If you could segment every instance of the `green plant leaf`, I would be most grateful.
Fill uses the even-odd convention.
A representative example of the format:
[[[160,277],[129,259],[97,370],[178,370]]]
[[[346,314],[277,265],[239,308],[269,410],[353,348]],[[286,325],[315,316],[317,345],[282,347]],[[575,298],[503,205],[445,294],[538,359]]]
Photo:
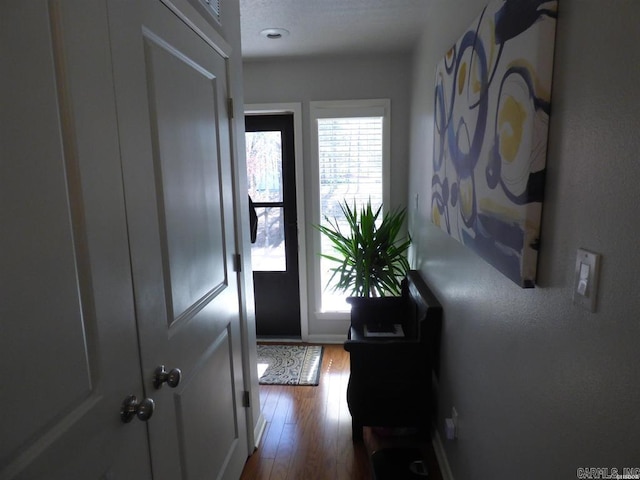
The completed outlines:
[[[332,220],[325,216],[326,224],[313,226],[329,239],[334,251],[332,254],[320,253],[322,257],[334,263],[329,283],[335,291],[345,292],[352,296],[389,295],[400,295],[400,281],[406,274],[410,267],[405,254],[411,243],[411,237],[398,239],[406,218],[406,209],[399,209],[382,215],[382,205],[373,211],[370,200],[358,211],[354,202],[352,207],[345,201],[340,206],[348,226],[348,231],[343,233],[336,218]]]

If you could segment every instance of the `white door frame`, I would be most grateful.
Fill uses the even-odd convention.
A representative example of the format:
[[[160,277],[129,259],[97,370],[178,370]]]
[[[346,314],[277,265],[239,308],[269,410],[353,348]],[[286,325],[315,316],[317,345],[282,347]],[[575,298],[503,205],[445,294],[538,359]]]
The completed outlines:
[[[295,171],[296,191],[296,202],[298,233],[299,292],[300,302],[301,336],[302,342],[309,341],[308,307],[307,284],[306,232],[304,193],[304,172],[302,130],[302,103],[266,103],[264,104],[245,104],[245,114],[292,114],[294,126]]]

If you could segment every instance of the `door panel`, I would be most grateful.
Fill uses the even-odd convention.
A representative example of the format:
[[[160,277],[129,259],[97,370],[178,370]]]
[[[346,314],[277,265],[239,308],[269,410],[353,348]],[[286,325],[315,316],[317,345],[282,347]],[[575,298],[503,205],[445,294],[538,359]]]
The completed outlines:
[[[214,385],[229,385],[233,378],[233,373],[231,361],[231,342],[226,330],[202,357],[200,362],[193,370],[189,380],[176,394],[176,406],[178,421],[182,426],[182,434],[179,447],[181,460],[186,474],[185,478],[208,478],[211,471],[218,472],[224,470],[225,462],[236,447],[235,441],[237,437],[234,399],[231,391],[225,389],[218,391]],[[216,446],[205,456],[193,456],[188,453],[202,448],[202,444]],[[218,415],[217,412],[230,412],[226,415]]]
[[[245,414],[241,404],[243,387],[240,339],[238,286],[233,268],[234,236],[230,138],[230,126],[227,113],[226,60],[174,13],[157,0],[130,2],[111,0],[110,5],[114,67],[132,267],[143,370],[147,391],[153,393],[157,407],[149,428],[154,479],[207,478],[238,478],[248,454],[246,438]],[[175,389],[166,386],[154,391],[152,374],[158,365],[182,369],[182,380]]]
[[[128,477],[151,478],[145,425],[137,421],[125,426],[119,421],[119,405],[128,394],[142,394],[118,148],[112,80],[110,76],[106,11],[93,1],[27,2],[4,2],[0,25],[1,62],[9,67],[1,74],[0,221],[3,232],[0,251],[0,279],[2,331],[0,338],[0,364],[13,375],[0,391],[0,407],[4,413],[0,433],[0,479],[51,479]],[[132,455],[125,445],[135,445],[139,453]]]
[[[146,36],[145,41],[146,64],[150,89],[150,109],[155,147],[154,170],[160,196],[158,203],[164,248],[165,270],[169,272],[170,296],[174,322],[188,314],[191,308],[205,300],[205,296],[218,288],[223,288],[226,276],[221,207],[222,203],[219,165],[214,155],[218,152],[215,128],[216,101],[215,97],[217,78],[179,52],[158,44],[159,39]]]
[[[252,245],[252,255],[257,335],[264,337],[289,337],[300,338],[301,332],[296,197],[293,115],[283,114],[279,115],[249,115],[245,117],[249,194],[253,201],[258,218],[258,233],[256,242]]]

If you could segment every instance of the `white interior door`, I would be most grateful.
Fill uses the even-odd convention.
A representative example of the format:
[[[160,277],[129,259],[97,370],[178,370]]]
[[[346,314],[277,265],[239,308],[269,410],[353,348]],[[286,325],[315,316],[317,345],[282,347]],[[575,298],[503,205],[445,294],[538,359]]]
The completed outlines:
[[[227,62],[212,46],[210,40],[193,31],[184,21],[158,0],[135,2],[112,0],[109,4],[115,80],[137,316],[146,391],[156,399],[156,411],[149,427],[154,480],[171,479],[238,478],[247,457],[246,420],[242,402],[242,379],[238,287],[233,267],[234,239],[230,130],[227,108]],[[155,392],[152,382],[155,369],[161,365],[182,370],[181,382],[173,389],[166,385]]]
[[[108,45],[108,27],[105,6],[97,2],[67,0],[59,1],[3,1],[0,17],[0,179],[0,362],[4,373],[0,397],[2,424],[0,428],[0,479],[59,480],[80,479],[151,478],[146,425],[136,420],[126,425],[120,421],[120,403],[130,393],[142,398],[142,383],[139,362],[124,205]]]

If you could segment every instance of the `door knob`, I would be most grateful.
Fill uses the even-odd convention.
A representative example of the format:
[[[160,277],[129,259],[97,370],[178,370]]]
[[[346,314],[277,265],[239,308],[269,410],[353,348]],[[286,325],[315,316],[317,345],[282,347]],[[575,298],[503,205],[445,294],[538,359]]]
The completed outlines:
[[[148,421],[153,414],[155,406],[154,400],[146,398],[139,402],[135,395],[129,395],[122,401],[120,414],[122,423],[129,423],[135,415],[140,421]]]
[[[154,375],[153,384],[156,389],[160,389],[165,381],[170,388],[175,388],[179,383],[181,379],[181,369],[175,368],[167,372],[164,365],[161,365],[156,368]]]

